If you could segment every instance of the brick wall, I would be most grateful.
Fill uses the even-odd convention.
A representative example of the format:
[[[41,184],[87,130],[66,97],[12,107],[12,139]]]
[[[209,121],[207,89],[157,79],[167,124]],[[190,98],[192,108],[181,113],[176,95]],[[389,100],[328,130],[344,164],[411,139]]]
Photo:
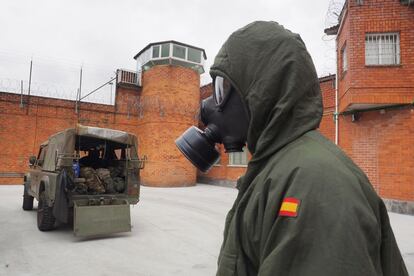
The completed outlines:
[[[353,54],[352,48],[353,46],[350,40],[350,24],[348,19],[349,15],[348,2],[346,2],[344,8],[342,12],[342,23],[339,30],[339,34],[337,37],[337,66],[338,88],[338,93],[339,101],[343,100],[344,96],[349,89],[350,85],[350,80],[352,72],[350,68],[349,56]],[[347,54],[348,58],[348,70],[343,70],[342,50],[346,49]],[[348,106],[344,106],[341,110]]]
[[[413,145],[414,137],[414,111],[412,108],[402,109],[366,112],[362,113],[357,121],[352,122],[351,116],[347,116],[341,115],[339,124],[340,128],[339,143],[341,147],[364,171],[379,194],[384,198],[410,201],[414,201],[414,149]]]
[[[414,57],[413,53],[414,29],[414,9],[408,7],[395,0],[365,0],[361,6],[354,0],[348,0],[343,11],[343,20],[337,38],[338,47],[337,52],[340,102],[339,111],[343,111],[352,104],[410,103],[414,100]],[[365,33],[385,33],[387,32],[395,32],[400,34],[400,50],[401,64],[394,66],[365,66]],[[345,45],[347,50],[348,70],[343,73],[341,51]]]
[[[24,107],[20,108],[20,95],[8,93],[0,93],[0,184],[22,184],[22,174],[28,170],[28,156],[36,155],[40,144],[53,134],[66,128],[75,127],[78,120],[81,124],[123,130],[137,135],[139,143],[139,155],[146,155],[148,159],[147,167],[142,171],[141,177],[143,184],[157,186],[195,185],[196,171],[186,159],[179,153],[174,144],[174,140],[188,127],[196,123],[195,115],[198,109],[199,98],[199,75],[191,69],[173,66],[157,66],[145,72],[143,78],[143,90],[129,86],[117,86],[116,106],[87,103],[81,103],[79,115],[75,113],[75,103],[72,101],[39,97],[24,98]]]
[[[342,15],[342,20],[337,37],[337,63],[339,99],[339,112],[354,109],[356,118],[352,123],[352,115],[340,115],[339,120],[339,144],[364,171],[368,176],[374,187],[383,198],[414,202],[414,164],[412,142],[414,138],[412,105],[401,108],[387,109],[387,105],[412,103],[414,99],[414,9],[401,5],[399,1],[389,0],[364,0],[362,5],[358,5],[356,0],[347,0]],[[400,64],[395,66],[365,66],[365,34],[395,32],[400,34]],[[347,52],[348,70],[342,71],[342,49],[346,46]],[[380,111],[355,110],[356,105],[368,107],[385,107]]]
[[[142,171],[142,180],[144,185],[156,186],[186,186],[195,185],[196,181],[196,169],[181,153],[175,145],[175,140],[189,127],[198,123],[198,119],[197,114],[199,109],[200,93],[200,84],[199,74],[195,71],[184,67],[162,66],[155,66],[143,74],[143,84],[142,97],[144,100],[144,105],[148,106],[149,112],[142,117],[142,122],[143,128],[141,136],[143,141],[147,141],[143,144],[142,151],[147,155],[148,159],[145,170]]]
[[[229,165],[229,154],[225,153],[224,146],[220,144],[221,145],[217,145],[220,153],[220,162],[212,167],[207,173],[198,172],[198,178],[200,182],[207,182],[211,183],[220,182],[229,183],[234,185],[238,178],[244,174],[245,174],[247,166],[241,165]],[[248,152],[248,160],[252,157]]]
[[[5,93],[0,93],[0,177],[0,184],[18,184],[22,183],[22,177],[5,177],[11,174],[21,174],[28,170],[28,158],[32,155],[37,155],[39,146],[44,141],[52,134],[61,130],[75,126],[78,118],[75,112],[75,105],[73,101],[61,100],[39,97],[24,98],[25,105],[20,108],[20,96],[15,94]],[[108,127],[113,126],[114,120],[114,111],[112,106],[85,103],[81,103],[80,122],[85,124],[99,126]]]
[[[319,81],[322,95],[324,111],[323,110],[323,115],[319,130],[322,134],[332,141],[335,141],[335,124],[334,120],[335,104],[335,75],[331,75],[325,77],[319,78]]]

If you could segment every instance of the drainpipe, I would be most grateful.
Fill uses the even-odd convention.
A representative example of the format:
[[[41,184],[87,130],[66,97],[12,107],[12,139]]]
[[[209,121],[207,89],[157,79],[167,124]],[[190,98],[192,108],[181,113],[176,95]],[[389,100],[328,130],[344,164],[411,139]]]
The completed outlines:
[[[336,34],[335,44],[336,48],[336,57],[337,63],[336,65],[337,67],[335,79],[335,112],[334,116],[335,124],[335,144],[338,145],[339,141],[339,107],[338,82],[339,74],[340,70],[338,66],[338,57],[340,58],[338,54],[338,37],[341,31],[342,25],[343,27],[343,22],[346,15],[347,14],[343,14],[341,18],[340,17],[339,27]],[[348,0],[344,2],[344,9],[347,9],[343,12],[347,13],[348,4]]]
[[[335,111],[334,115],[335,125],[335,144],[338,145],[339,137],[339,126],[338,101],[339,103],[338,94],[338,63],[337,65],[337,71],[335,77]],[[337,64],[338,62],[338,42],[336,38],[335,42],[336,48],[336,52]]]

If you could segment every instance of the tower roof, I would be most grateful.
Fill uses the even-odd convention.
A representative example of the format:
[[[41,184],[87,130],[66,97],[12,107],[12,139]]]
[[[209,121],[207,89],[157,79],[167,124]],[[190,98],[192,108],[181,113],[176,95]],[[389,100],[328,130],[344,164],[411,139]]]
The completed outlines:
[[[167,43],[172,43],[183,46],[188,47],[202,51],[204,59],[207,59],[206,53],[204,49],[187,44],[173,40],[170,40],[166,41],[154,42],[149,44],[137,53],[134,57],[134,59],[136,59],[146,50],[152,46],[155,45]]]

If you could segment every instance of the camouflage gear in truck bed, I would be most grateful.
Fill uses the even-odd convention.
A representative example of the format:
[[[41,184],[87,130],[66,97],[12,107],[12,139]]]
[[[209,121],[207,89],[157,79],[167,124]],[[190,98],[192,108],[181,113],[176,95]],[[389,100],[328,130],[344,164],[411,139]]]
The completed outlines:
[[[96,171],[92,168],[90,167],[81,167],[80,172],[80,176],[85,179],[85,184],[88,188],[88,191],[94,193],[99,193],[97,194],[105,193],[105,188],[102,182],[99,178]]]

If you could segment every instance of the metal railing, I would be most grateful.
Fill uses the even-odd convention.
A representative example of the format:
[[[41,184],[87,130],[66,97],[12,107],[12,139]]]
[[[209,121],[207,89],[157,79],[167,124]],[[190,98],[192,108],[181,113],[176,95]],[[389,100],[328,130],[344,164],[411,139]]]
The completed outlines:
[[[127,84],[141,86],[141,72],[139,72],[123,69],[118,69],[117,72],[117,83],[120,84]]]

